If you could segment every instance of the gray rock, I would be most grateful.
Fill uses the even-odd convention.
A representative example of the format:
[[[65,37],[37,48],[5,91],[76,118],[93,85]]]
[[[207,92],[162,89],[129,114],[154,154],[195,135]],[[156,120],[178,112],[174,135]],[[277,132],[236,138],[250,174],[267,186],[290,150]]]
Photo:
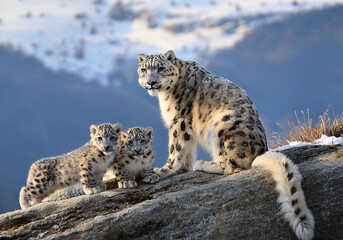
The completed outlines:
[[[267,172],[260,169],[255,168],[229,176],[225,176],[195,172],[191,172],[172,177],[151,185],[140,183],[138,188],[126,190],[115,189],[115,183],[107,182],[108,187],[113,188],[100,194],[90,195],[85,195],[61,201],[42,203],[25,210],[20,210],[0,215],[0,239],[282,239],[296,239],[291,229],[279,213],[276,201],[277,195],[274,189],[274,183]],[[303,176],[303,187],[309,207],[313,213],[316,222],[315,239],[342,239],[343,233],[343,145],[333,146],[309,146],[282,151],[297,163]]]

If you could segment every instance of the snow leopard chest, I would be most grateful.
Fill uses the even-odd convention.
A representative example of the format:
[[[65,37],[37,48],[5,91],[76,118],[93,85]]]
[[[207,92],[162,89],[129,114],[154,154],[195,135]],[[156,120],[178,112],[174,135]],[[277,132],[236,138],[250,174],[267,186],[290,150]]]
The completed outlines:
[[[172,123],[174,118],[178,113],[179,112],[175,109],[175,105],[172,104],[171,100],[171,96],[167,93],[165,94],[160,94],[159,96],[159,100],[161,115],[164,122],[167,127],[170,127]]]

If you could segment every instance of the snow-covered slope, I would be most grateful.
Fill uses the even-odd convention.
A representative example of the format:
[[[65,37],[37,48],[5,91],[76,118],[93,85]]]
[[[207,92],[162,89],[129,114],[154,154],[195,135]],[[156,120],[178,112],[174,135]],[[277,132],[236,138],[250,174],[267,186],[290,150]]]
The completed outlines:
[[[108,73],[118,70],[119,63],[124,57],[134,59],[139,52],[149,53],[156,52],[163,52],[169,49],[175,49],[179,58],[190,59],[197,59],[208,55],[223,48],[229,48],[242,38],[246,32],[255,27],[272,21],[281,20],[290,14],[343,3],[343,0],[229,0],[175,0],[165,1],[159,0],[59,0],[0,0],[0,44],[9,44],[30,55],[34,55],[48,67],[55,70],[63,69],[80,75],[86,79],[94,79],[104,83],[108,83]],[[201,62],[206,64],[206,60],[202,58]],[[120,85],[119,79],[116,85]]]

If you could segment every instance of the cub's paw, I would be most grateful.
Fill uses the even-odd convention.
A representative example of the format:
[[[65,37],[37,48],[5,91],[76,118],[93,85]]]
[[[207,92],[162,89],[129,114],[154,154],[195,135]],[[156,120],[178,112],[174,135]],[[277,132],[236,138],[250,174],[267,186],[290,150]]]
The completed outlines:
[[[85,188],[83,189],[85,193],[85,194],[89,195],[98,193],[102,192],[106,190],[106,185],[104,184],[100,184],[96,186],[91,188],[87,187],[83,187]]]
[[[137,186],[137,182],[134,180],[122,180],[118,182],[118,188],[124,189],[129,188],[133,188]]]
[[[154,173],[158,174],[161,178],[164,178],[178,174],[177,173],[177,172],[171,169],[164,167],[160,168],[154,168]]]
[[[145,176],[142,181],[148,183],[154,183],[159,181],[160,180],[160,176],[159,175],[154,173],[150,173],[150,174]]]

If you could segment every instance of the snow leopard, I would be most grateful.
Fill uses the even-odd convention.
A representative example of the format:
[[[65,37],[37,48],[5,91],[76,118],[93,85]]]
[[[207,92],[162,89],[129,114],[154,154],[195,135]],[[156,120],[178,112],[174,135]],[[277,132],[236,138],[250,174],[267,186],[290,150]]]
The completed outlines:
[[[69,153],[53,157],[40,159],[31,165],[27,180],[27,185],[21,189],[19,201],[22,209],[32,206],[41,202],[44,197],[59,189],[81,182],[83,190],[86,194],[94,194],[106,190],[106,186],[101,181],[104,174],[107,169],[114,160],[118,150],[120,141],[121,124],[113,124],[105,123],[103,124],[90,126],[90,141],[85,144],[81,147]]]
[[[276,182],[276,189],[279,194],[280,209],[298,238],[303,240],[312,239],[314,235],[314,219],[306,204],[305,198],[301,185],[301,175],[297,167],[291,160],[281,153],[268,152],[266,133],[254,103],[244,90],[226,78],[215,75],[196,62],[182,60],[176,57],[174,51],[170,50],[164,54],[138,55],[138,83],[147,90],[150,95],[158,97],[162,118],[169,131],[169,156],[166,164],[162,167],[155,170],[161,177],[166,177],[186,171],[200,171],[219,174],[232,174],[256,166],[260,166],[272,173],[273,178]],[[196,146],[199,142],[212,156],[212,161],[196,161]]]
[[[105,174],[103,180],[116,179],[118,182],[118,188],[131,188],[137,186],[136,179],[141,178],[143,182],[154,183],[160,180],[160,176],[153,172],[155,155],[152,143],[153,143],[153,129],[150,127],[145,128],[141,127],[134,127],[126,131],[121,131],[121,146],[119,152],[114,161]]]

